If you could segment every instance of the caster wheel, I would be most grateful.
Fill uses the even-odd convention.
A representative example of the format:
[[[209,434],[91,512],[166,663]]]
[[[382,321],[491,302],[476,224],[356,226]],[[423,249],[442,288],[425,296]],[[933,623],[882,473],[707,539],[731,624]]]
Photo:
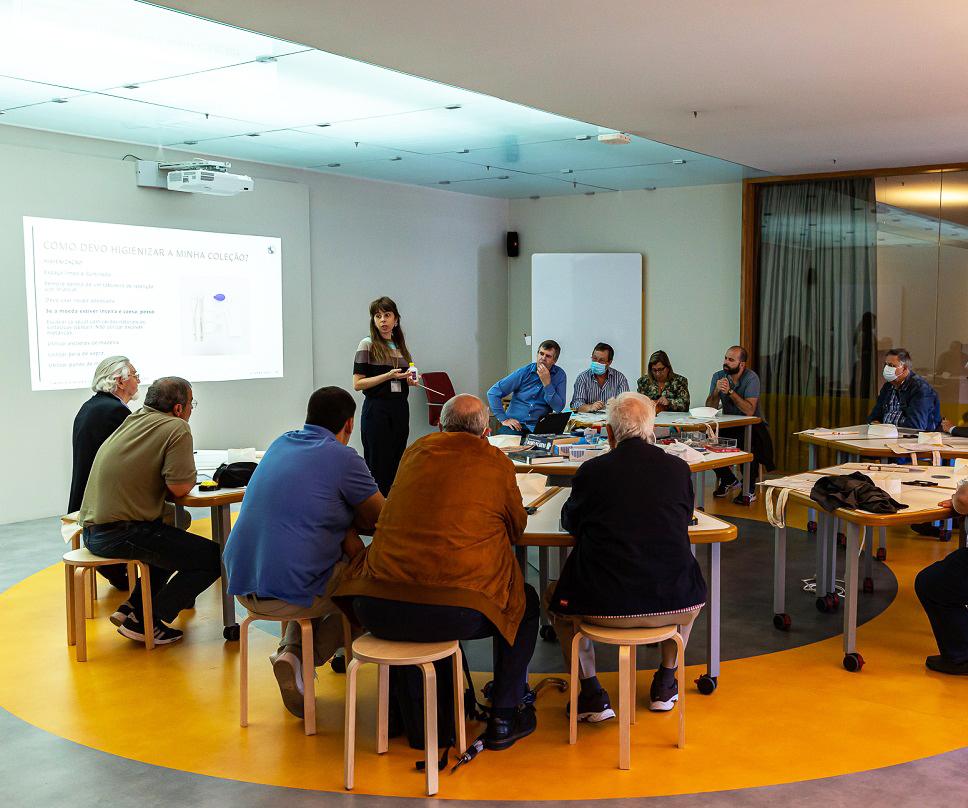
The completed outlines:
[[[877,549],[875,557],[878,561],[882,562],[886,561],[887,557],[887,553],[886,548],[881,547]]]
[[[864,664],[864,658],[857,652],[845,655],[843,662],[844,668],[850,672],[859,672]]]
[[[773,624],[776,629],[782,631],[789,631],[791,627],[792,623],[791,617],[785,613],[781,613],[779,614],[775,614],[773,620]]]
[[[831,605],[831,611],[836,611],[839,607],[841,598],[835,593],[828,593],[827,597]]]
[[[816,534],[818,526],[816,521],[808,521],[807,526],[807,532]]]
[[[832,613],[838,610],[839,602],[839,598],[835,595],[829,594],[821,598],[816,598],[816,609],[822,613]]]
[[[709,696],[717,689],[718,681],[716,677],[712,677],[707,674],[702,674],[695,682],[700,694]]]
[[[837,543],[839,547],[846,547],[847,540],[846,535],[842,533],[837,533]]]
[[[330,661],[330,665],[333,671],[339,674],[345,674],[346,670],[346,659],[344,653],[339,652],[333,656]]]
[[[863,592],[868,594],[874,592],[874,583],[872,578],[868,577],[863,580]]]
[[[223,635],[224,639],[230,641],[238,641],[240,638],[240,627],[237,623],[223,628]]]
[[[539,635],[544,641],[553,642],[557,640],[557,635],[553,625],[543,625],[539,630]]]
[[[816,607],[819,612],[824,613],[828,613],[830,610],[828,601],[826,597],[818,597],[815,602]]]

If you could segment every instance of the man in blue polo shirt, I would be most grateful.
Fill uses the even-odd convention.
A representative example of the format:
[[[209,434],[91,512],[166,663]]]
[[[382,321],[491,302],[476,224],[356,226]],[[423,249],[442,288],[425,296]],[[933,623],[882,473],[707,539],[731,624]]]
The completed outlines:
[[[558,412],[564,409],[567,381],[565,371],[555,365],[560,354],[560,346],[554,340],[546,340],[540,344],[535,361],[518,369],[496,383],[488,390],[487,397],[491,410],[502,425],[497,434],[526,434],[532,432],[539,419],[550,412]],[[507,413],[503,407],[502,398],[508,395],[512,397]]]
[[[357,531],[371,533],[385,501],[361,456],[347,445],[354,426],[355,402],[350,394],[338,387],[323,387],[311,395],[304,427],[281,435],[270,446],[251,479],[239,515],[223,554],[228,577],[228,591],[252,612],[290,619],[313,617],[314,665],[323,665],[343,643],[340,612],[329,597],[345,566],[344,556],[353,557],[364,548]],[[270,658],[285,706],[293,715],[303,716],[300,629],[291,621],[277,651]]]

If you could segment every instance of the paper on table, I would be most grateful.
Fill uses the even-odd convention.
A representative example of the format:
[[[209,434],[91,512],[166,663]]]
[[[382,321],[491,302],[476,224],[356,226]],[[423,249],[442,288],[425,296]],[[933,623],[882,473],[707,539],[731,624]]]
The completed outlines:
[[[499,448],[507,448],[520,445],[522,439],[517,435],[495,435],[487,437],[490,444]]]
[[[523,504],[527,507],[547,491],[547,477],[543,474],[533,474],[517,473],[516,478],[517,484],[521,493]]]
[[[776,478],[762,481],[757,484],[766,487],[772,487],[793,489],[809,495],[817,479],[816,475],[811,476],[801,475],[793,475],[788,477]]]

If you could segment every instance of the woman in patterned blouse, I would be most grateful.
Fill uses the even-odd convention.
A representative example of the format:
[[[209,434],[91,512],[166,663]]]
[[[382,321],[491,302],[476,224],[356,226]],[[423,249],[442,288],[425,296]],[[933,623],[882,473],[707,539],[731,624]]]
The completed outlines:
[[[668,411],[684,412],[689,410],[690,400],[687,379],[681,375],[675,374],[665,350],[658,350],[650,356],[648,364],[648,374],[638,379],[637,391],[655,401],[657,412]]]
[[[384,296],[370,303],[369,335],[360,342],[354,360],[352,389],[363,392],[365,398],[361,416],[361,440],[364,450],[364,459],[382,494],[387,496],[394,479],[400,460],[406,448],[409,435],[408,387],[418,383],[408,375],[407,369],[412,359],[403,334],[399,312],[393,300]]]

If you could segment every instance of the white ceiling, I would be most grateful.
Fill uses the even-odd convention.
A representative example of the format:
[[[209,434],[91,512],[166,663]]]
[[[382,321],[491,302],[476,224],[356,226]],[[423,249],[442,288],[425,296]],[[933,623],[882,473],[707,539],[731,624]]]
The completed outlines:
[[[780,174],[968,161],[968,105],[966,101],[968,5],[964,0],[932,0],[916,4],[907,0],[764,0],[639,0],[605,3],[571,0],[279,0],[268,3],[233,0],[163,0],[163,5],[420,76]]]

